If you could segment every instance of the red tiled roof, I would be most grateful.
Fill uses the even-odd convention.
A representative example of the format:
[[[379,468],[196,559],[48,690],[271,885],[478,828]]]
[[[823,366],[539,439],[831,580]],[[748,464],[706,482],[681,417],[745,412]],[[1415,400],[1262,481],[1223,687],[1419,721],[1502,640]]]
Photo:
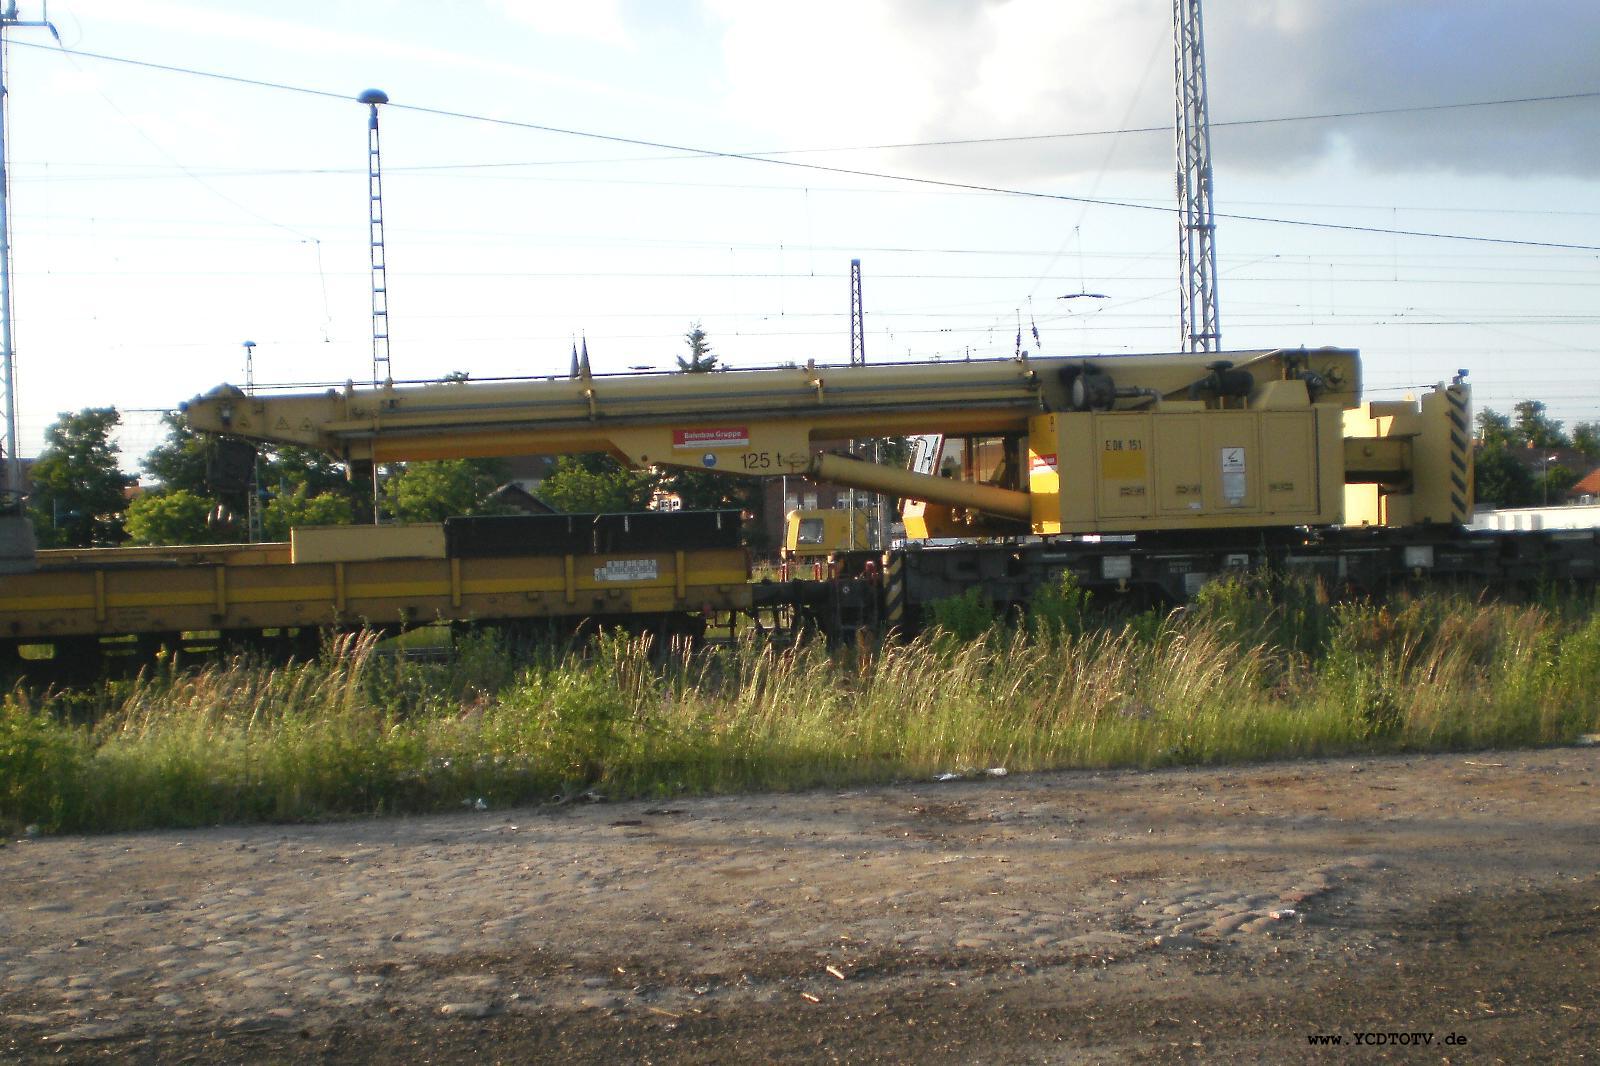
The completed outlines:
[[[1600,466],[1592,470],[1575,484],[1570,491],[1570,495],[1591,495],[1600,496]]]

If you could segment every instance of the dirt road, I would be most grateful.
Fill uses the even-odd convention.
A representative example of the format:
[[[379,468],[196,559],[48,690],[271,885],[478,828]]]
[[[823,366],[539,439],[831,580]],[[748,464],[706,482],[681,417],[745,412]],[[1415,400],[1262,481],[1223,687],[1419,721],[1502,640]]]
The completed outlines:
[[[1600,1038],[1600,747],[1278,764],[1235,769],[1043,774],[836,792],[569,806],[410,819],[16,841],[0,850],[0,1057],[24,1061],[982,1062],[1595,1061]]]

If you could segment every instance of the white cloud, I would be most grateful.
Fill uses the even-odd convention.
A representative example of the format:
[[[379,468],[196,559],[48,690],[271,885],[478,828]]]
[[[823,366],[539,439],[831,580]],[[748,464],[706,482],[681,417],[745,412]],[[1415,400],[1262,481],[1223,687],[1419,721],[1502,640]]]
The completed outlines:
[[[121,23],[189,35],[208,41],[235,41],[301,55],[320,55],[341,58],[360,56],[371,66],[378,64],[424,64],[439,68],[461,70],[617,98],[634,100],[633,94],[611,88],[601,81],[581,80],[522,65],[508,63],[424,44],[413,44],[401,39],[400,32],[413,27],[401,27],[385,36],[375,32],[358,33],[329,29],[240,11],[236,8],[213,8],[167,0],[141,0],[133,5],[121,0],[74,0],[72,11],[82,25],[100,27]],[[529,6],[516,0],[499,0],[512,15],[512,8]],[[95,48],[94,37],[85,37],[82,46]],[[606,8],[610,0],[596,0],[595,7]],[[569,26],[582,21],[574,17]]]
[[[1591,0],[1522,0],[1518,2],[1459,3],[1454,0],[1347,0],[1336,5],[1303,0],[1273,0],[1248,17],[1207,21],[1213,118],[1381,109],[1554,95],[1600,89],[1600,10]],[[1343,147],[1368,167],[1394,171],[1446,169],[1466,172],[1592,174],[1600,159],[1600,102],[1592,100],[1427,112],[1230,132],[1227,147],[1246,161],[1268,166]]]
[[[938,54],[949,33],[943,26],[901,23],[894,3],[850,0],[819,0],[804,7],[746,3],[742,0],[710,0],[708,7],[724,21],[723,50],[729,85],[729,104],[736,117],[783,133],[790,140],[827,144],[889,136],[924,128],[936,115],[946,94],[937,84],[954,72],[924,69],[926,58]]]
[[[73,0],[71,11],[85,32],[84,42],[92,47],[96,35],[88,31],[111,25],[123,24],[212,39],[254,42],[265,47],[340,54],[349,54],[356,49],[377,49],[415,59],[436,50],[407,45],[387,44],[381,40],[241,11],[235,7],[207,6],[162,0],[141,0],[131,5],[123,0]]]
[[[545,34],[588,40],[613,47],[635,50],[636,44],[626,26],[618,0],[496,0],[495,5],[507,16]]]
[[[1161,0],[1135,0],[1071,8],[1055,0],[822,0],[805,8],[806,14],[735,0],[707,0],[708,7],[722,20],[731,109],[744,120],[766,126],[780,142],[803,147],[933,139],[1018,135],[1111,126],[1133,117],[1140,126],[1170,121],[1170,51],[1151,56],[1170,44],[1170,5]],[[983,169],[1018,167],[1030,172],[1096,167],[1109,146],[1104,142],[1076,141],[982,150]],[[965,172],[980,158],[972,149],[911,154],[899,161]],[[1154,139],[1155,152],[1169,151],[1170,137]],[[1143,113],[1130,113],[1134,101],[1143,101]]]
[[[1089,5],[1046,0],[822,0],[801,8],[727,0],[703,0],[722,28],[730,110],[792,146],[1015,135],[1150,126],[1172,123],[1171,6],[1166,0],[1108,0]],[[1588,0],[1461,3],[1456,0],[1235,0],[1208,4],[1205,24],[1212,121],[1554,95],[1600,88],[1600,6]],[[1274,169],[1307,164],[1338,149],[1369,169],[1569,173],[1590,175],[1600,163],[1600,101],[1586,100],[1217,130],[1213,142],[1232,168]],[[1021,177],[1099,169],[1114,147],[1104,138],[1088,138],[906,156],[897,162]],[[1170,137],[1164,133],[1123,137],[1114,149],[1117,166],[1170,168]]]

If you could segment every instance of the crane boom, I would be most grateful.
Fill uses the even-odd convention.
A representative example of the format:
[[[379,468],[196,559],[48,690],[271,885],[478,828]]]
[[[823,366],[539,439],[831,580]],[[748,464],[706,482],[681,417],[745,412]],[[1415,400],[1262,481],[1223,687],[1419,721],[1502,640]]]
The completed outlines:
[[[1401,443],[1365,459],[1347,446],[1342,419],[1360,406],[1360,359],[1352,349],[1324,348],[1176,354],[772,368],[698,374],[579,375],[567,378],[332,389],[321,393],[265,396],[222,385],[184,406],[194,430],[325,450],[353,464],[491,456],[604,452],[636,468],[685,467],[744,476],[809,475],[846,486],[888,492],[930,504],[920,521],[928,534],[1098,532],[1338,523],[1346,481],[1410,480],[1412,459]],[[929,434],[992,441],[986,464],[971,463],[958,481],[820,453],[826,443],[862,437]],[[1371,437],[1411,423],[1369,419]]]
[[[673,437],[670,432],[719,425],[750,430],[750,451],[764,441],[775,465],[756,468],[715,464],[721,472],[759,474],[795,472],[809,464],[810,441],[908,433],[995,434],[1024,431],[1032,413],[1073,409],[1069,382],[1086,368],[1140,394],[1113,399],[1116,407],[1146,407],[1158,398],[1181,398],[1217,355],[1165,355],[1003,359],[952,363],[883,363],[864,366],[802,366],[703,374],[629,374],[361,388],[351,385],[318,393],[248,396],[226,384],[183,405],[189,424],[196,430],[320,449],[348,461],[386,462],[505,455],[606,451],[638,465],[701,466],[704,451],[728,451],[733,445],[695,436]],[[1329,384],[1323,399],[1354,407],[1359,393],[1359,358],[1347,349],[1229,352],[1230,364],[1263,380],[1282,376],[1287,362],[1316,364]]]

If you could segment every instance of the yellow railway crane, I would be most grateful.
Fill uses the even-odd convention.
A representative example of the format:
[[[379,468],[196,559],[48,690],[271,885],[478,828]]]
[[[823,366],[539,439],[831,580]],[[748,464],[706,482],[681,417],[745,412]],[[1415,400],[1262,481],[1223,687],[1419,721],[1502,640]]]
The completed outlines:
[[[1459,378],[1410,401],[1362,403],[1360,358],[1353,349],[1312,349],[780,368],[701,374],[592,375],[586,368],[569,378],[335,388],[308,394],[262,395],[223,385],[183,406],[188,424],[245,451],[264,441],[322,448],[352,465],[478,456],[606,452],[635,467],[683,467],[749,477],[795,474],[902,497],[910,544],[824,581],[752,586],[734,512],[453,519],[442,526],[296,530],[293,544],[45,552],[0,580],[0,659],[25,657],[28,646],[52,645],[58,663],[131,639],[138,645],[312,638],[321,628],[402,627],[428,622],[571,625],[618,623],[659,632],[698,633],[712,616],[779,606],[839,637],[868,624],[913,629],[929,604],[978,586],[995,604],[1020,605],[1066,571],[1090,588],[1180,601],[1221,571],[1259,566],[1306,570],[1324,580],[1370,587],[1420,576],[1449,577],[1488,586],[1593,580],[1600,569],[1600,540],[1562,535],[1476,536],[1461,532],[1472,506],[1469,388]],[[957,478],[893,468],[825,451],[827,441],[938,433],[967,458]]]
[[[905,498],[909,537],[1143,533],[1341,525],[1403,526],[1466,522],[1471,510],[1469,389],[1460,381],[1438,386],[1418,401],[1362,404],[1360,355],[1340,347],[1235,352],[773,368],[704,374],[636,374],[338,389],[295,395],[251,395],[224,385],[184,405],[191,428],[254,442],[289,443],[322,449],[352,464],[506,455],[605,452],[636,468],[681,466],[741,476],[801,475]],[[902,470],[819,450],[820,442],[923,432],[987,443],[986,459],[954,479]]]

